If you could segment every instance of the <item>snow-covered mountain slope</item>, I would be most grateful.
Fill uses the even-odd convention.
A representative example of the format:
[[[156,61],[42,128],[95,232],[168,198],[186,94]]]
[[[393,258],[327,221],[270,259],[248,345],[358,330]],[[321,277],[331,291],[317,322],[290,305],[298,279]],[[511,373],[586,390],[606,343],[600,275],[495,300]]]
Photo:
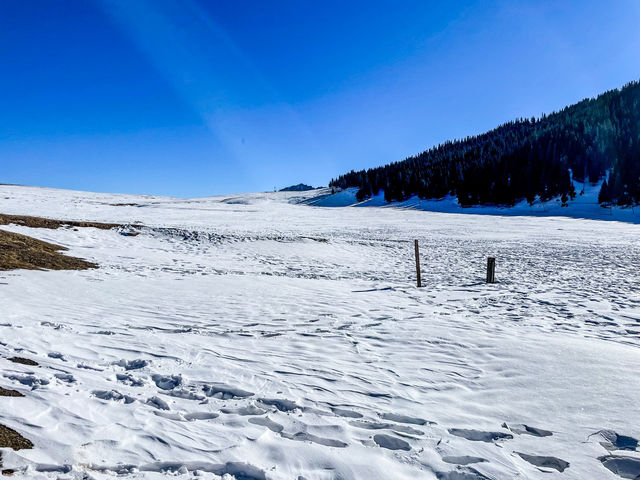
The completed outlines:
[[[462,207],[455,196],[449,196],[442,199],[420,199],[417,195],[402,202],[386,202],[382,191],[376,196],[360,202],[356,199],[357,188],[351,188],[333,193],[331,189],[324,189],[315,191],[316,195],[302,199],[293,199],[306,204],[321,207],[342,207],[346,206],[369,207],[402,208],[444,213],[455,213],[485,215],[518,216],[533,216],[544,217],[557,216],[586,219],[623,221],[634,223],[640,223],[640,208],[630,207],[616,207],[610,208],[601,206],[598,202],[598,194],[602,182],[593,185],[574,182],[574,187],[577,193],[575,198],[571,200],[564,207],[559,197],[542,203],[538,198],[533,205],[529,205],[525,200],[511,207],[497,206],[484,206]]]
[[[68,254],[99,263],[100,269],[80,271],[13,271],[0,273],[0,387],[20,390],[26,397],[0,397],[0,422],[34,442],[33,450],[2,450],[2,465],[30,478],[158,478],[167,475],[256,479],[619,479],[640,476],[640,454],[633,439],[640,438],[640,381],[640,301],[637,294],[640,226],[628,223],[556,218],[457,215],[390,208],[316,208],[298,204],[318,192],[269,193],[188,200],[0,186],[0,213],[145,225],[135,237],[93,228],[34,229],[12,225],[0,227],[68,247]],[[413,238],[421,241],[423,289],[414,287]],[[488,255],[497,257],[497,284],[484,284],[484,269]],[[36,360],[38,367],[9,362],[13,355]]]

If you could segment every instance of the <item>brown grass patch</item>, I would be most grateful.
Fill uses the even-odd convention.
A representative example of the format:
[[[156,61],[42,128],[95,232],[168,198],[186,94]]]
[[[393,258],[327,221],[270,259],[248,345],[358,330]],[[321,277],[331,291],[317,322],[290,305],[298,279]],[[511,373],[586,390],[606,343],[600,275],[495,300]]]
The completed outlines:
[[[8,360],[14,363],[16,363],[31,366],[39,366],[39,365],[36,361],[29,359],[15,356],[8,359]]]
[[[91,227],[101,229],[109,229],[121,226],[120,224],[105,223],[97,222],[75,221],[48,219],[49,218],[17,215],[10,215],[0,214],[0,225],[16,224],[17,225],[38,228],[56,229],[62,226],[83,227]]]
[[[0,387],[0,396],[9,397],[23,397],[25,396],[21,393],[15,390],[10,389],[6,389],[2,387]]]
[[[20,234],[0,230],[0,271],[18,269],[41,270],[45,269],[56,270],[81,270],[99,267],[96,264],[77,258],[64,255],[60,253],[68,248],[39,240]],[[48,228],[58,228],[56,227],[44,227]]]
[[[0,425],[0,448],[12,448],[13,450],[28,449],[33,448],[33,443],[29,440],[25,438],[16,431],[1,424]]]

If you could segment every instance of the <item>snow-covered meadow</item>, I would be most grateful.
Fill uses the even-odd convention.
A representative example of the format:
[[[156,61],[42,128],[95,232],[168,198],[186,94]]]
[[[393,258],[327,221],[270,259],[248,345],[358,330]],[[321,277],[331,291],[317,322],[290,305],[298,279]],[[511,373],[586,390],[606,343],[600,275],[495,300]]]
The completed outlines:
[[[259,479],[619,479],[640,476],[640,453],[634,440],[640,437],[640,226],[630,223],[551,217],[465,215],[386,208],[323,208],[300,204],[318,192],[238,195],[189,200],[145,196],[100,194],[0,185],[0,213],[130,224],[123,231],[87,228],[35,229],[10,225],[2,228],[69,247],[68,253],[100,264],[96,271],[0,271],[0,386],[24,392],[25,398],[0,397],[0,421],[36,444],[31,450],[2,450],[2,465],[30,478],[158,478],[165,475]],[[423,288],[416,288],[412,240],[420,240]],[[486,256],[497,257],[497,284],[484,284]],[[36,367],[8,362],[16,354],[37,361]]]

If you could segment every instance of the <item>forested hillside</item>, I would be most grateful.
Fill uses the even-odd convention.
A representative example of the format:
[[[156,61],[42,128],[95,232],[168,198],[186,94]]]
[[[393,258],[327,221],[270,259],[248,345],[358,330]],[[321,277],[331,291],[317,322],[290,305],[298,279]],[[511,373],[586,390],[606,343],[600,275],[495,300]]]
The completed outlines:
[[[456,195],[461,205],[491,204],[500,205],[513,205],[524,198],[530,203],[560,196],[565,204],[577,194],[571,179],[581,182],[596,182],[605,177],[598,201],[628,206],[640,202],[640,82],[631,82],[622,88],[609,91],[593,99],[587,99],[554,113],[535,119],[520,119],[504,124],[485,134],[445,143],[399,162],[358,172],[352,171],[331,181],[330,187],[359,187],[358,199],[362,200],[383,190],[386,201],[403,200],[412,195],[418,195],[422,198],[439,198],[449,194]]]

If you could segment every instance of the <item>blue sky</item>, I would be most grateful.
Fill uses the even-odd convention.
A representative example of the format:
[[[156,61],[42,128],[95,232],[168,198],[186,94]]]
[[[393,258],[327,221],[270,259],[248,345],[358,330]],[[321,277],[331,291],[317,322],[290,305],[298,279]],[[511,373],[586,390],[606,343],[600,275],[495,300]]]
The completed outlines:
[[[364,2],[324,1],[82,0],[2,0],[0,10],[0,182],[100,191],[162,194],[186,197],[273,189],[300,182],[322,185],[345,171],[397,161],[446,140],[480,133],[516,117],[537,116],[640,78],[640,4],[637,0],[589,1],[370,1]]]

